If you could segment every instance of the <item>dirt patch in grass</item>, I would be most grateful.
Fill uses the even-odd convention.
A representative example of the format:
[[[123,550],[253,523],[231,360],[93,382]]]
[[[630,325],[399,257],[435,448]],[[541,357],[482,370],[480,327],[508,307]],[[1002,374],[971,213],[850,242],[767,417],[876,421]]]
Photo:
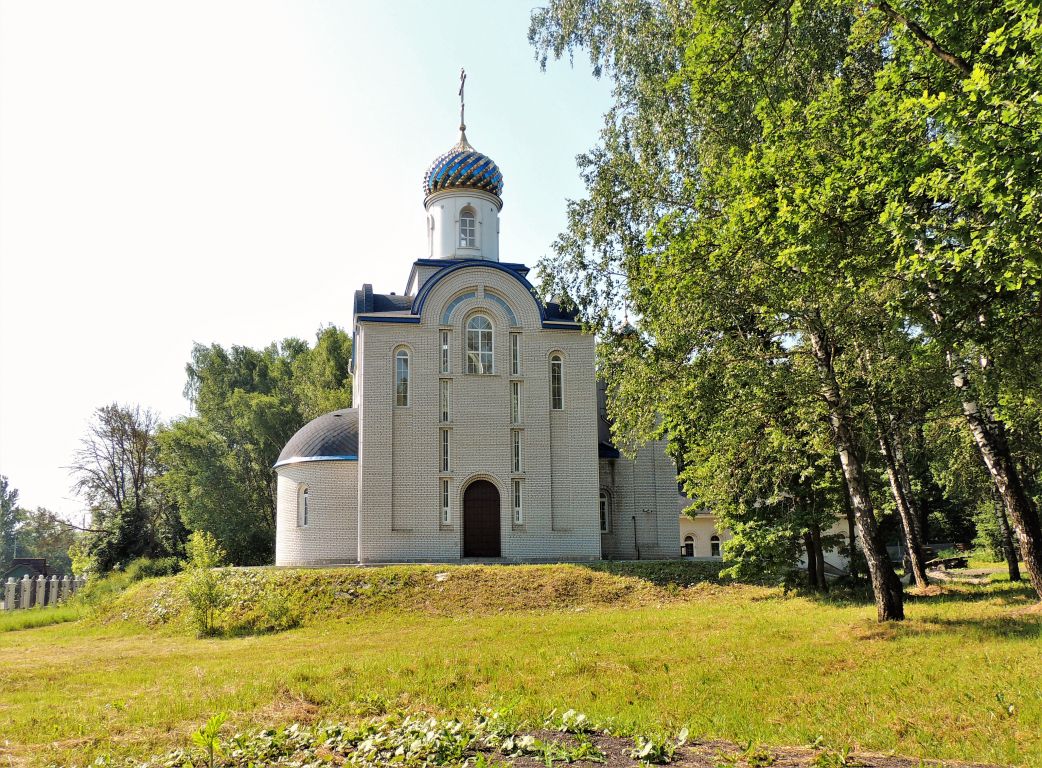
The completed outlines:
[[[770,747],[762,745],[741,746],[732,742],[715,740],[694,740],[678,748],[668,764],[680,768],[852,768],[856,766],[860,768],[1006,768],[992,764],[939,761],[863,752],[848,752],[824,748],[816,749],[805,747]],[[641,768],[649,765],[633,757],[634,743],[633,739],[594,734],[588,738],[601,754],[603,761],[576,760],[572,765],[583,766],[602,766],[606,768]],[[518,768],[545,768],[546,762],[537,755],[505,758],[500,755],[490,754],[495,761]],[[550,731],[533,733],[537,738],[571,747],[576,743],[575,737]]]

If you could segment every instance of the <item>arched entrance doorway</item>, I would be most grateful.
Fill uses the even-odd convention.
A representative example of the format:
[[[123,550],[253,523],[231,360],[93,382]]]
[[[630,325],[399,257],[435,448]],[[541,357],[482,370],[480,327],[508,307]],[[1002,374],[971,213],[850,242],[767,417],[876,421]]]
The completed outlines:
[[[463,501],[463,557],[501,557],[500,528],[500,495],[495,485],[487,480],[476,480],[465,489]]]

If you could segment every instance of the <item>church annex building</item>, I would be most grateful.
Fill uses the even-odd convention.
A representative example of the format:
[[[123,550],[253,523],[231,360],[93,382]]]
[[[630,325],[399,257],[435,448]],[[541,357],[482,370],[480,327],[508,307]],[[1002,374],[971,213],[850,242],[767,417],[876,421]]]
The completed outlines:
[[[469,558],[533,561],[672,558],[696,554],[691,533],[682,548],[679,511],[688,503],[678,495],[675,468],[662,443],[649,443],[629,460],[611,444],[595,369],[594,337],[584,332],[572,313],[540,298],[527,278],[527,266],[499,259],[499,231],[503,178],[495,162],[469,145],[463,125],[458,143],[432,163],[424,177],[428,253],[412,265],[403,294],[377,294],[368,283],[354,294],[353,407],[326,414],[307,424],[287,443],[278,460],[276,565],[297,565],[459,560]],[[697,555],[719,555],[719,535],[710,550],[711,521]]]

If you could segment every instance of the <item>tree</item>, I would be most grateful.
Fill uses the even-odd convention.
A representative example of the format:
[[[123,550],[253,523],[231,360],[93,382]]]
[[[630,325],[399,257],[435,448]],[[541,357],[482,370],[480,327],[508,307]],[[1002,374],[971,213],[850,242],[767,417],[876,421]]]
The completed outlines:
[[[160,432],[161,460],[166,469],[161,485],[177,502],[182,521],[189,530],[211,533],[235,565],[270,564],[274,555],[276,478],[272,468],[285,444],[300,427],[318,415],[351,404],[351,338],[335,326],[318,330],[315,346],[310,349],[304,341],[290,338],[260,350],[240,346],[196,345],[187,368],[188,380],[184,392],[195,409],[195,415],[177,420]]]
[[[744,1],[683,3],[634,0],[557,0],[534,13],[530,36],[542,61],[586,48],[597,73],[612,77],[615,101],[597,147],[580,160],[589,196],[569,205],[569,226],[542,267],[547,290],[570,298],[606,340],[623,302],[637,311],[650,357],[663,347],[690,368],[703,348],[731,335],[761,337],[815,362],[818,391],[865,548],[881,618],[899,618],[901,609],[880,543],[868,469],[871,442],[895,475],[892,487],[914,534],[911,493],[900,458],[901,416],[878,398],[881,365],[864,368],[881,341],[917,333],[933,344],[924,347],[953,372],[965,418],[1018,530],[1027,561],[1042,538],[1019,460],[1008,444],[999,391],[1018,404],[1039,387],[1023,366],[1039,337],[1039,152],[1039,20],[1029,3],[943,3],[907,10],[886,3]],[[668,380],[646,377],[648,387],[668,386]],[[799,389],[801,409],[811,406]]]
[[[146,409],[114,403],[97,409],[70,468],[74,481],[73,489],[87,504],[92,521],[85,545],[95,569],[102,572],[123,566],[138,557],[161,557],[176,554],[182,546],[184,531],[176,512],[156,481],[161,473],[156,438],[159,424],[157,415]]]
[[[46,508],[38,507],[33,511],[23,511],[23,516],[17,531],[18,551],[20,556],[46,559],[49,570],[53,573],[64,574],[72,574],[72,564],[69,552],[76,542],[78,535],[74,527]]]
[[[674,431],[686,416],[662,395],[700,365],[704,356],[717,345],[733,345],[744,355],[783,360],[799,374],[785,391],[804,420],[816,413],[839,460],[872,579],[880,620],[903,617],[901,592],[879,534],[864,458],[866,435],[862,427],[859,360],[869,341],[859,332],[863,323],[878,316],[885,287],[866,269],[859,283],[836,281],[842,267],[863,265],[877,245],[870,230],[845,226],[862,215],[855,200],[811,200],[827,164],[799,138],[809,125],[798,120],[799,99],[832,74],[842,56],[850,19],[840,11],[799,17],[771,4],[752,17],[713,6],[561,2],[534,17],[532,37],[545,53],[584,44],[616,80],[616,103],[602,134],[602,146],[583,160],[590,198],[569,208],[569,232],[556,242],[556,258],[542,265],[551,287],[575,299],[585,318],[608,335],[618,293],[624,291],[646,334],[645,359],[661,360],[669,375],[639,378],[651,393],[645,413],[661,411]],[[822,201],[838,207],[837,222],[806,214]],[[784,112],[771,115],[760,102],[765,98],[772,103],[791,103]],[[742,50],[750,26],[762,51]],[[830,115],[821,115],[812,128],[837,130]],[[775,132],[779,140],[768,148],[761,138]],[[788,36],[806,44],[797,56]],[[800,179],[796,186],[780,182],[792,173]],[[617,417],[620,428],[643,426]],[[781,74],[766,75],[767,59]]]
[[[10,563],[15,555],[17,544],[16,533],[21,520],[22,511],[18,506],[18,490],[10,486],[8,478],[0,474],[0,566]]]

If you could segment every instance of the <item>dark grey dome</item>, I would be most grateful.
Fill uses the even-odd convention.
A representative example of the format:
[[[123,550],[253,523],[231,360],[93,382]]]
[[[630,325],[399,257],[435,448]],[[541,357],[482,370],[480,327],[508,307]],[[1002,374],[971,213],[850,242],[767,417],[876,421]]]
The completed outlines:
[[[331,412],[318,417],[305,425],[290,439],[278,457],[275,468],[287,464],[307,461],[358,460],[358,414],[356,409],[349,408]]]

